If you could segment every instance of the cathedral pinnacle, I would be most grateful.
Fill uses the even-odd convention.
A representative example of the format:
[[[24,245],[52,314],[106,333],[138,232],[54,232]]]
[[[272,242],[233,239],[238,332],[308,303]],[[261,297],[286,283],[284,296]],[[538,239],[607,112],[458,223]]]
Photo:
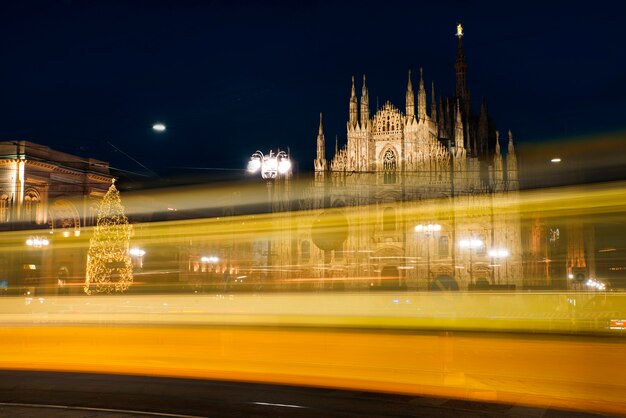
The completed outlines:
[[[325,140],[323,131],[322,114],[320,111],[320,120],[317,139],[317,151],[316,160],[314,161],[315,167],[316,172],[321,172],[326,171],[327,163],[325,156]]]
[[[455,114],[455,145],[457,149],[461,149],[465,148],[464,139],[464,129],[462,120],[459,100],[457,99],[456,103]]]
[[[425,120],[427,115],[426,106],[426,94],[424,86],[423,75],[423,71],[420,67],[420,79],[418,97],[418,115],[420,120]]]
[[[322,114],[320,111],[320,120],[318,133],[321,135],[323,135],[323,127],[322,118]]]
[[[351,94],[349,108],[349,126],[354,127],[358,124],[358,110],[357,99],[355,91],[354,75],[353,74],[352,79]]]
[[[408,81],[406,95],[406,111],[407,121],[410,122],[413,118],[415,114],[414,97],[414,93],[412,88],[411,75],[411,70],[409,70],[408,75]]]
[[[512,132],[510,129],[508,132],[509,139],[508,146],[508,153],[514,153],[513,136]]]
[[[366,84],[366,77],[364,73],[363,77],[363,81],[361,101],[360,116],[360,120],[361,128],[366,129],[368,125],[369,119],[369,102],[367,89]]]
[[[500,151],[499,136],[499,131],[496,130],[495,135],[496,133],[496,144],[495,151],[496,155],[498,155],[502,152]]]

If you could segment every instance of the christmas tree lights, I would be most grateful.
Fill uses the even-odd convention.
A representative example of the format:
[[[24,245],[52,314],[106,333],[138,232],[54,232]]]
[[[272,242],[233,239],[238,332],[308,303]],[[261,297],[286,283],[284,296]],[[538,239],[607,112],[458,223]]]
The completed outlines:
[[[122,292],[128,289],[133,280],[132,264],[129,249],[129,244],[132,233],[132,227],[124,213],[119,191],[115,188],[114,181],[100,203],[96,225],[93,235],[90,240],[90,244],[87,257],[86,277],[84,290],[87,294],[100,293]]]

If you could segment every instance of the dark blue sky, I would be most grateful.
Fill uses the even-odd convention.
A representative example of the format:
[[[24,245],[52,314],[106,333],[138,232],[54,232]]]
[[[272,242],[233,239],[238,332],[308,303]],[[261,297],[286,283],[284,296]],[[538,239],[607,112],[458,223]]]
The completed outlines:
[[[455,24],[460,21],[465,29],[464,45],[468,62],[468,81],[476,109],[484,96],[500,130],[512,129],[518,142],[537,142],[626,128],[626,49],[623,36],[626,7],[617,2],[523,2],[519,4],[454,1],[410,2],[235,2],[135,1],[86,2],[64,1],[3,3],[0,10],[0,140],[29,140],[69,152],[110,161],[112,166],[141,172],[143,168],[106,143],[111,143],[157,173],[171,172],[173,167],[242,168],[253,151],[290,147],[302,170],[312,168],[319,113],[323,111],[328,151],[333,150],[336,133],[344,144],[351,76],[367,75],[372,113],[377,97],[381,105],[389,99],[403,110],[407,70],[423,67],[427,86],[434,79],[438,94],[454,95]],[[157,120],[169,126],[166,134],[155,134],[150,127]]]

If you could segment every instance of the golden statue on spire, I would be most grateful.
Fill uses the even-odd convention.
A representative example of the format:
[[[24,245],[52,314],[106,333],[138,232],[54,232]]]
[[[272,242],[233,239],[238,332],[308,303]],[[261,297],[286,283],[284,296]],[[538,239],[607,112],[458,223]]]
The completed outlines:
[[[463,28],[461,24],[459,24],[461,23],[457,24],[457,29],[456,36],[460,38],[464,35],[463,30]]]

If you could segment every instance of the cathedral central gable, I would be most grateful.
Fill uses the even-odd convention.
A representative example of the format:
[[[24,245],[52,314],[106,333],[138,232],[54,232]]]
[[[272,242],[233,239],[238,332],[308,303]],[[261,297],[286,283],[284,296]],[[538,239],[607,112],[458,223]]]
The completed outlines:
[[[377,111],[373,118],[372,129],[373,134],[377,136],[383,136],[392,133],[398,134],[402,132],[404,116],[401,111],[388,101],[387,101],[384,106]]]

